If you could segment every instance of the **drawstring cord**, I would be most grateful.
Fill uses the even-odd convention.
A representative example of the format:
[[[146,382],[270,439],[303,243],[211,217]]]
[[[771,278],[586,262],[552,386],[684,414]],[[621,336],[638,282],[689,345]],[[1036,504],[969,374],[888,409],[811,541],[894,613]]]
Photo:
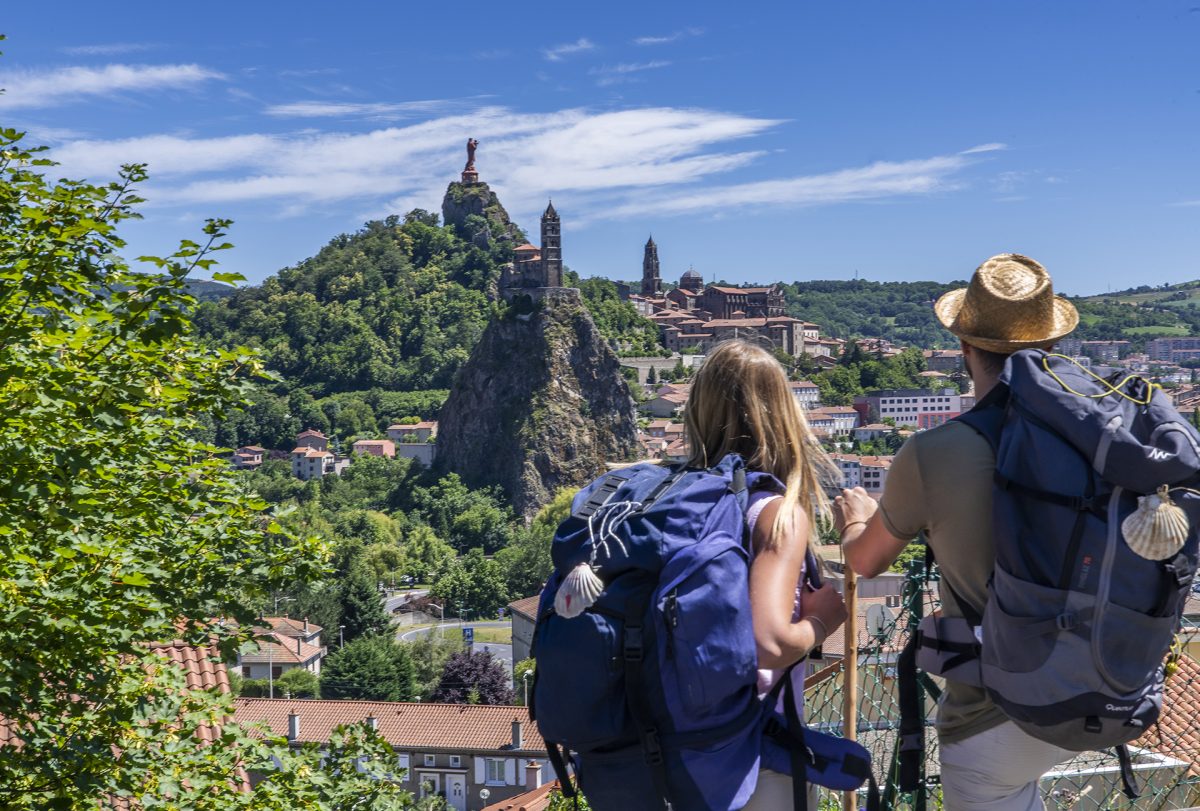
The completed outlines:
[[[641,502],[629,501],[622,501],[605,504],[588,517],[588,537],[592,547],[589,563],[595,570],[598,549],[603,546],[606,557],[613,557],[607,542],[611,539],[615,542],[625,556],[628,557],[628,550],[615,532],[616,528],[627,518],[642,507]],[[594,523],[599,516],[598,533]]]
[[[1047,374],[1060,384],[1064,390],[1077,396],[1092,399],[1100,399],[1115,394],[1124,398],[1138,405],[1148,405],[1151,401],[1155,388],[1161,388],[1158,383],[1154,383],[1139,375],[1132,374],[1128,375],[1115,386],[1110,382],[1068,356],[1055,353],[1047,353],[1042,360],[1042,365]],[[1107,390],[1096,394],[1087,394],[1074,390],[1051,369],[1049,361],[1051,357],[1065,360],[1075,366],[1097,382]],[[1132,397],[1121,389],[1132,380],[1141,380],[1147,384],[1145,399]]]

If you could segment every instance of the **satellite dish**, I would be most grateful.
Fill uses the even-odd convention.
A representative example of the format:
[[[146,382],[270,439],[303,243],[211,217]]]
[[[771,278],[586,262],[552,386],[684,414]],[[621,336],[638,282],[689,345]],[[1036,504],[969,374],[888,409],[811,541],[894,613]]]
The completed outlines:
[[[895,617],[892,611],[884,605],[875,604],[868,607],[865,618],[868,634],[877,639],[882,640],[889,636],[895,626]]]

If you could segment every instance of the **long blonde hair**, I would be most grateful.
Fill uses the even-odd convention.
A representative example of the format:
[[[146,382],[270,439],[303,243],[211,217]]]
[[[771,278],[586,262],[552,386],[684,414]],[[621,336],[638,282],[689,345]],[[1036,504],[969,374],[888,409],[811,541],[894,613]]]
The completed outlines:
[[[723,342],[708,354],[692,382],[684,416],[690,451],[689,466],[706,468],[719,462],[727,453],[739,452],[750,469],[770,473],[786,485],[786,491],[769,536],[768,548],[776,548],[795,528],[797,511],[810,515],[814,529],[820,519],[829,519],[830,503],[823,486],[837,473],[834,465],[817,441],[789,387],[783,367],[765,348],[737,339]]]

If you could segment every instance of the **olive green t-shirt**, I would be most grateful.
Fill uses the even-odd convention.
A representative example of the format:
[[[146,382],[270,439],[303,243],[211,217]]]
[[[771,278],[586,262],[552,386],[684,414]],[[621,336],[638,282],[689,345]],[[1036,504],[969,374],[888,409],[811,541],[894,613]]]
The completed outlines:
[[[992,534],[992,494],[994,456],[986,440],[968,426],[954,421],[914,435],[901,447],[890,468],[880,506],[881,517],[888,531],[898,539],[913,538],[923,530],[936,558],[944,581],[981,615],[987,600],[987,584],[995,562]],[[1005,718],[983,689],[947,680],[938,709],[937,728],[942,743],[959,741],[1005,722]],[[941,588],[942,609],[945,616],[963,617],[949,589]]]

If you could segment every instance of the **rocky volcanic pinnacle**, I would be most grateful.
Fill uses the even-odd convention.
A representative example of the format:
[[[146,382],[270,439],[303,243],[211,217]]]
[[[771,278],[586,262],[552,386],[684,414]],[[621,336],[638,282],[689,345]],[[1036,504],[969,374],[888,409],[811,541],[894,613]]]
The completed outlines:
[[[545,297],[519,315],[515,306],[488,326],[467,363],[460,370],[439,419],[438,467],[458,473],[469,486],[501,485],[518,512],[529,518],[562,487],[580,487],[603,472],[605,462],[631,459],[635,453],[636,419],[633,401],[615,356],[591,320],[576,289],[558,288],[543,291]]]

